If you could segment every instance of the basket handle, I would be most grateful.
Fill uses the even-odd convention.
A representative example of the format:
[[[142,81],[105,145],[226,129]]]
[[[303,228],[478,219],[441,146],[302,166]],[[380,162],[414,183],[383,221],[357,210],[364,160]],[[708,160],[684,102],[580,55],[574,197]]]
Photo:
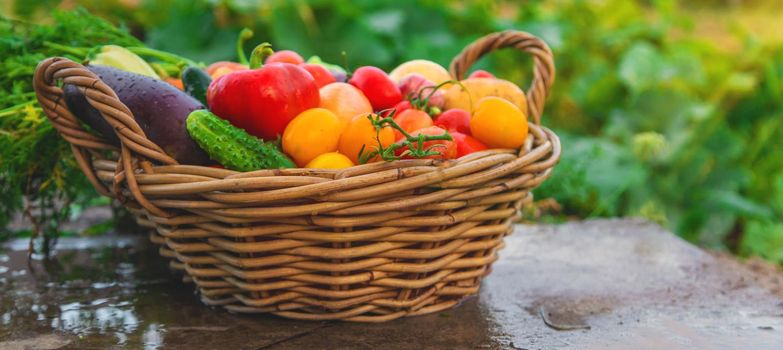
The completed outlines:
[[[532,116],[535,124],[540,125],[540,120],[543,113],[545,102],[555,78],[555,66],[552,52],[546,43],[537,37],[527,32],[511,30],[492,33],[478,39],[463,49],[452,61],[449,68],[452,78],[456,80],[462,80],[470,67],[484,55],[492,51],[503,48],[514,48],[532,55],[534,60],[533,79],[527,92],[528,108],[528,115]]]
[[[41,61],[36,68],[33,80],[33,84],[39,104],[61,136],[69,142],[82,170],[97,190],[103,194],[111,194],[99,180],[91,163],[90,152],[112,150],[117,149],[86,131],[76,117],[69,111],[64,98],[64,93],[58,82],[76,86],[84,95],[89,104],[98,110],[103,118],[111,125],[121,143],[120,156],[115,172],[113,193],[115,197],[122,200],[120,182],[125,181],[136,202],[150,212],[159,215],[168,216],[165,212],[150,203],[140,192],[136,178],[136,170],[140,167],[150,169],[146,165],[151,160],[168,165],[174,165],[178,162],[168,155],[156,144],[148,139],[134,118],[129,108],[122,103],[114,91],[95,74],[79,63],[62,57],[52,57]]]

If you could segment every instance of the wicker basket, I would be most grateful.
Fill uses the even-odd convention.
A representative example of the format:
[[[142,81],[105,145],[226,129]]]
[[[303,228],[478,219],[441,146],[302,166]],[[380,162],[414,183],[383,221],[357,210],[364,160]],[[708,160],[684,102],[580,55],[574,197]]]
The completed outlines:
[[[544,42],[525,32],[507,31],[487,35],[470,45],[451,62],[450,71],[454,79],[461,79],[473,62],[490,51],[509,46],[533,55],[534,73],[528,99],[531,122],[528,140],[520,150],[488,150],[450,161],[412,160],[373,163],[340,170],[295,169],[265,170],[244,173],[208,167],[180,165],[147,138],[115,93],[84,66],[64,58],[49,58],[40,63],[33,78],[38,101],[60,134],[68,141],[81,168],[99,193],[117,199],[133,212],[140,223],[155,229],[150,239],[161,245],[159,253],[171,259],[171,266],[184,272],[184,279],[195,283],[204,303],[243,313],[270,313],[294,319],[378,322],[444,310],[477,293],[482,278],[488,274],[506,235],[512,233],[512,222],[520,206],[532,200],[531,190],[548,178],[561,153],[557,135],[539,125],[544,103],[555,74],[552,53]],[[84,129],[65,105],[59,81],[78,86],[116,131],[122,146],[119,150]]]

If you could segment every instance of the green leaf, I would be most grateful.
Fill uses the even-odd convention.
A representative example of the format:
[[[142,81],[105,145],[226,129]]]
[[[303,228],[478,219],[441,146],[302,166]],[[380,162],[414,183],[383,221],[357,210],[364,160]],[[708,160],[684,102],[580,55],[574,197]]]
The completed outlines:
[[[773,205],[777,210],[779,214],[783,214],[783,173],[777,175],[774,179],[774,188]]]
[[[740,252],[742,255],[749,256],[757,255],[779,263],[783,263],[783,222],[755,221],[750,221],[746,226],[745,234],[740,245]]]
[[[739,194],[735,192],[724,190],[712,190],[708,192],[707,202],[708,202],[715,206],[715,209],[725,212],[755,218],[768,218],[772,217],[772,213],[770,209],[749,199],[743,197]]]
[[[372,13],[366,15],[366,21],[369,23],[368,28],[374,32],[380,34],[384,34],[393,36],[398,35],[403,25],[405,17],[401,10],[389,9]]]
[[[758,83],[758,81],[756,77],[750,74],[737,72],[729,76],[726,82],[726,87],[731,91],[735,93],[748,93],[754,91]]]
[[[632,188],[644,185],[646,175],[642,167],[628,149],[600,139],[575,136],[564,134],[561,139],[564,149],[560,164],[555,170],[551,179],[540,188],[539,193],[556,198],[570,210],[584,210],[590,215],[602,215],[615,216],[622,213],[621,200]]]
[[[236,55],[234,49],[239,28],[225,27],[219,27],[210,13],[203,12],[202,7],[194,3],[189,6],[180,6],[178,15],[173,17],[166,23],[151,29],[147,34],[146,45],[161,50],[170,52],[199,61],[203,61],[209,63],[222,60],[236,60]],[[183,28],[188,28],[187,33],[183,33]]]
[[[657,83],[662,73],[663,67],[661,63],[662,58],[657,49],[653,46],[645,42],[641,42],[635,44],[625,53],[620,62],[618,74],[621,80],[634,92],[638,93]]]

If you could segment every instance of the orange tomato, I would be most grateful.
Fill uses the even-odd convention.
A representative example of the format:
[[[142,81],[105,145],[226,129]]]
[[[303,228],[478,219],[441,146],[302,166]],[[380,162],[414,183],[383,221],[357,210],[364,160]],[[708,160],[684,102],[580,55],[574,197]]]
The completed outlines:
[[[473,115],[470,121],[470,129],[472,136],[491,148],[519,148],[524,142],[528,133],[528,123],[524,113],[514,104],[502,98],[491,96],[482,99],[478,102],[478,106]]]
[[[297,65],[304,63],[304,59],[299,54],[294,51],[288,50],[280,50],[282,51],[277,51],[268,57],[266,59],[264,63],[268,64],[271,63],[287,63]]]
[[[177,78],[168,77],[163,80],[180,90],[184,90],[184,88],[182,80]]]
[[[444,110],[455,108],[459,108],[471,112],[475,112],[478,103],[482,98],[491,96],[500,97],[515,104],[522,111],[526,113],[528,109],[526,94],[517,85],[507,80],[490,78],[470,78],[461,81],[460,84],[455,84],[448,88],[444,92]]]
[[[355,164],[359,164],[359,153],[363,146],[365,153],[370,152],[378,148],[378,144],[377,136],[383,148],[391,145],[394,141],[394,136],[393,129],[389,127],[383,127],[378,133],[368,118],[367,114],[358,114],[347,123],[340,136],[338,147],[339,152],[345,155]],[[378,158],[373,159],[373,161],[377,160]]]
[[[319,108],[313,108],[305,111],[296,116],[286,127],[282,137],[282,150],[293,159],[297,165],[301,167],[306,165],[312,160],[320,155],[336,151],[340,136],[341,124],[336,115],[327,109]]]
[[[209,65],[205,70],[208,75],[214,80],[223,75],[239,70],[244,70],[248,69],[248,67],[239,63],[228,61],[219,61]]]
[[[457,153],[457,145],[454,141],[444,140],[436,140],[432,141],[427,141],[423,143],[423,149],[431,148],[431,151],[439,152],[440,154],[423,157],[426,159],[452,159],[456,157]],[[410,136],[416,136],[420,134],[429,135],[440,135],[445,134],[446,130],[436,126],[432,126],[414,131]],[[408,148],[405,147],[398,150],[397,153],[400,154]]]
[[[393,117],[394,121],[403,129],[407,132],[411,133],[417,130],[428,127],[433,125],[432,118],[426,113],[420,110],[408,109]],[[394,129],[394,136],[395,140],[399,140],[403,138],[402,133]]]
[[[311,161],[305,166],[306,168],[325,169],[341,169],[350,167],[354,165],[354,164],[349,158],[342,154],[338,152],[331,152],[322,154],[315,158]]]
[[[372,107],[369,101],[359,89],[347,83],[337,82],[323,86],[320,90],[320,103],[319,107],[327,109],[333,112],[340,120],[343,126],[353,119],[353,117],[359,114],[370,115],[373,111]]]

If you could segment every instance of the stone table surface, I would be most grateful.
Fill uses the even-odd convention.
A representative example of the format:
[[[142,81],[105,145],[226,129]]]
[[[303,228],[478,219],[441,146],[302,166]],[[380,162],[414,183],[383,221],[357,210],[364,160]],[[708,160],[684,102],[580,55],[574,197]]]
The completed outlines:
[[[478,295],[452,310],[438,314],[398,320],[382,324],[295,321],[269,316],[237,315],[201,305],[191,287],[177,281],[141,236],[109,236],[94,238],[61,239],[54,259],[26,258],[27,241],[8,241],[0,251],[0,349],[104,349],[108,348],[235,349],[667,349],[783,349],[783,274],[766,264],[741,264],[727,256],[703,251],[652,224],[638,220],[595,220],[557,225],[518,226]]]

